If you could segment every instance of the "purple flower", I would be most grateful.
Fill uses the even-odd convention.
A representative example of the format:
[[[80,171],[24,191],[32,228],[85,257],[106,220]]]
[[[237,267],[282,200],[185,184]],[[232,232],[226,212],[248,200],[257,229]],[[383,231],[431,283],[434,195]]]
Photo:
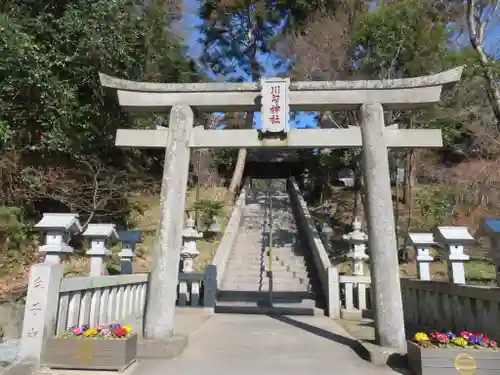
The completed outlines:
[[[483,340],[484,339],[480,336],[471,335],[468,339],[468,342],[473,345],[477,345],[481,343]]]
[[[457,337],[456,336],[454,333],[450,332],[448,332],[447,335],[449,339],[453,339]]]
[[[85,331],[89,329],[90,328],[88,324],[83,324],[81,327],[82,330]]]
[[[109,325],[109,327],[111,330],[115,330],[121,328],[121,324],[115,323],[113,323]]]

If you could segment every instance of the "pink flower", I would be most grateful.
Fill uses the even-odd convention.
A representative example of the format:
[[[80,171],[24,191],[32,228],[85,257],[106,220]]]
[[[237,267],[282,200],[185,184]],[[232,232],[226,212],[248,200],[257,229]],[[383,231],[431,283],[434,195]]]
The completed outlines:
[[[448,343],[449,339],[447,335],[445,334],[441,334],[441,333],[437,335],[437,340],[441,343]]]
[[[493,348],[496,348],[498,345],[496,341],[492,340],[489,341],[489,346]]]
[[[460,333],[460,337],[461,336],[466,339],[468,339],[472,336],[474,335],[471,332],[463,331]]]
[[[110,337],[112,335],[111,331],[107,328],[105,328],[101,330],[100,334],[105,337]]]
[[[40,137],[40,140],[44,140],[45,138],[45,136],[44,135],[40,135],[39,139]]]
[[[97,329],[101,331],[102,330],[107,327],[106,326],[106,325],[103,324],[99,324],[97,328]]]
[[[83,333],[83,329],[80,327],[76,327],[78,328],[75,328],[72,330],[73,334],[78,335],[84,334]]]

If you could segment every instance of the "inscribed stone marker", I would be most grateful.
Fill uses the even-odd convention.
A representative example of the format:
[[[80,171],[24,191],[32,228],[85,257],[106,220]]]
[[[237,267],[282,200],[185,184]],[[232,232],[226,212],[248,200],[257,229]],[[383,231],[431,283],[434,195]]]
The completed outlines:
[[[262,127],[262,131],[272,133],[287,132],[288,130],[289,114],[289,88],[290,82],[289,78],[266,78],[261,80],[262,108],[261,106]]]

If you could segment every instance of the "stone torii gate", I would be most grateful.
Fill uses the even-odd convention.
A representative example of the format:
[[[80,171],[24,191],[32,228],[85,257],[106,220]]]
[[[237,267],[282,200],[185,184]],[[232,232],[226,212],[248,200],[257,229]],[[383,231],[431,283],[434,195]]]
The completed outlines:
[[[402,130],[385,127],[383,109],[411,109],[440,101],[443,87],[451,87],[461,78],[463,66],[434,75],[406,79],[312,82],[291,82],[287,79],[269,78],[257,83],[202,83],[180,84],[133,82],[100,74],[102,86],[116,90],[120,105],[129,112],[163,112],[170,110],[169,127],[155,130],[118,129],[115,144],[121,147],[148,148],[165,148],[165,160],[161,192],[161,207],[149,288],[144,334],[147,339],[166,341],[172,334],[187,184],[190,148],[284,148],[343,148],[362,147],[367,199],[367,217],[371,263],[372,290],[374,294],[376,337],[379,344],[405,353],[406,346],[397,254],[397,249],[388,162],[388,148],[427,148],[442,147],[441,131],[437,129]],[[289,111],[320,111],[338,109],[359,110],[360,126],[343,129],[288,129]],[[262,111],[262,130],[251,129],[239,130],[208,130],[193,128],[194,118],[193,110],[209,112],[247,112]]]

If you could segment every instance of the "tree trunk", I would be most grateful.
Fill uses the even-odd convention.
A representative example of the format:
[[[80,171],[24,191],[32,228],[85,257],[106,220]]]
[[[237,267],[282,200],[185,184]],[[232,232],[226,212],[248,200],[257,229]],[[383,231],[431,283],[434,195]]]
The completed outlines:
[[[225,198],[227,202],[234,202],[235,197],[242,183],[243,175],[246,162],[247,153],[247,149],[239,149],[238,155],[235,167],[229,188]],[[249,42],[252,47],[249,53],[249,59],[251,67],[252,82],[257,82],[260,77],[257,59],[256,56],[257,48],[256,41],[254,37],[255,29],[251,19],[249,16]],[[254,112],[252,111],[246,113],[245,124],[245,129],[251,129],[253,125]]]
[[[366,209],[367,209],[364,183],[363,172],[363,167],[361,159],[361,155],[357,155],[356,167],[355,172],[356,179],[355,184],[355,209],[353,213],[353,223],[357,216],[366,230]]]
[[[416,168],[417,154],[415,150],[412,150],[408,152],[406,160],[406,166],[404,187],[403,196],[403,203],[408,207],[412,207],[412,192],[411,194],[412,189],[415,185],[416,179]]]
[[[246,162],[247,150],[245,149],[239,149],[238,155],[230,185],[227,193],[225,199],[228,203],[234,201],[236,195],[241,185],[243,177],[244,170]]]

